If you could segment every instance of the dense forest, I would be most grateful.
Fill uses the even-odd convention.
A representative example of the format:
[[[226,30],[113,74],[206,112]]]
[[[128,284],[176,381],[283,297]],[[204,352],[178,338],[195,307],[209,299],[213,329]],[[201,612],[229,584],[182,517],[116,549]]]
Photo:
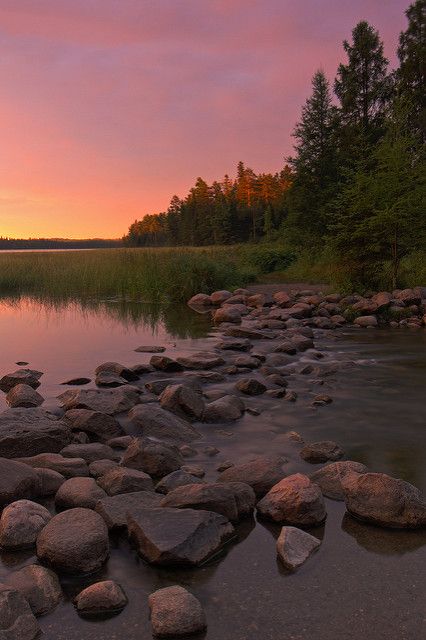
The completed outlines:
[[[124,245],[121,240],[96,239],[70,239],[40,238],[18,239],[4,237],[0,237],[0,250],[24,250],[63,249],[77,249],[108,248],[116,247]]]
[[[210,185],[200,177],[184,199],[174,196],[166,212],[146,216],[132,224],[123,242],[131,246],[211,245],[251,241],[274,241],[299,252],[335,261],[352,282],[373,285],[385,279],[396,287],[402,259],[411,253],[423,262],[426,240],[425,191],[426,83],[426,0],[417,0],[406,10],[407,28],[400,35],[397,51],[399,67],[391,72],[379,33],[364,20],[353,28],[351,41],[343,41],[344,61],[339,65],[332,87],[322,70],[317,70],[312,79],[312,92],[302,109],[300,120],[294,128],[294,154],[277,174],[257,174],[240,161],[235,179],[228,176]]]

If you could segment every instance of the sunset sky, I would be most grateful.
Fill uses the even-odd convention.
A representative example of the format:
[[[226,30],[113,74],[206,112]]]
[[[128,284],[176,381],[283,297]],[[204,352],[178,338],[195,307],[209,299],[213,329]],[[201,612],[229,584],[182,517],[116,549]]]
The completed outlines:
[[[173,193],[183,196],[199,175],[210,181],[228,172],[233,175],[239,159],[258,171],[279,171],[291,149],[291,131],[309,92],[311,76],[320,65],[332,81],[339,61],[345,60],[341,44],[359,20],[366,19],[380,30],[388,57],[394,65],[398,34],[407,25],[404,13],[410,0],[168,0],[0,0],[0,236],[23,237],[120,237],[134,219],[166,209]]]

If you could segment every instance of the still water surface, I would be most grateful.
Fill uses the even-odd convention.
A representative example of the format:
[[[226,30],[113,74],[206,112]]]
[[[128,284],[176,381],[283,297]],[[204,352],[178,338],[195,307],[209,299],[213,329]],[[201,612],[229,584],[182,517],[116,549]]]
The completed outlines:
[[[39,619],[46,640],[148,640],[152,637],[148,618],[147,597],[154,589],[178,583],[188,587],[205,605],[208,621],[207,640],[419,640],[426,637],[426,532],[397,532],[364,525],[345,515],[344,504],[327,500],[328,517],[325,525],[311,532],[323,540],[320,551],[295,574],[289,575],[276,561],[275,542],[280,527],[249,520],[238,526],[239,542],[230,546],[219,560],[205,567],[187,570],[154,569],[138,558],[125,539],[118,536],[112,543],[111,557],[101,573],[85,582],[69,579],[62,583],[68,599],[52,614]],[[250,403],[262,411],[261,416],[246,415],[240,422],[222,429],[202,424],[203,445],[214,444],[221,452],[213,459],[200,453],[190,461],[205,466],[208,480],[216,478],[215,466],[224,459],[239,461],[258,453],[277,452],[289,456],[288,471],[312,472],[315,467],[299,459],[297,446],[284,434],[296,429],[306,440],[334,439],[345,448],[348,458],[365,463],[370,469],[398,476],[426,491],[426,430],[425,426],[426,332],[394,331],[355,331],[349,329],[323,335],[316,343],[331,363],[339,362],[338,372],[324,378],[326,383],[319,388],[308,375],[293,379],[289,386],[300,394],[297,404],[263,398],[250,399]],[[66,389],[59,383],[72,376],[91,376],[97,364],[111,359],[129,365],[150,360],[148,355],[133,352],[140,344],[161,344],[167,347],[166,355],[174,356],[211,347],[215,341],[209,317],[198,315],[183,307],[172,307],[166,310],[151,306],[107,301],[80,307],[77,303],[65,306],[43,305],[26,300],[15,302],[0,301],[0,373],[14,371],[19,360],[45,372],[40,389],[48,408],[56,405],[55,396]],[[108,577],[122,583],[130,603],[121,615],[106,621],[90,622],[79,619],[70,600],[83,586]],[[10,571],[35,561],[30,552],[23,554],[0,554],[0,579]],[[334,404],[314,410],[309,405],[313,393],[330,393]]]

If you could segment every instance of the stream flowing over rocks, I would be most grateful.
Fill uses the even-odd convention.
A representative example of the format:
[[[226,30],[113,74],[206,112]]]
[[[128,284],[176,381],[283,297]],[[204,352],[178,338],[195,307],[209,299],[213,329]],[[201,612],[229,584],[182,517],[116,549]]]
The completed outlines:
[[[127,364],[107,360],[77,378],[71,370],[60,378],[77,387],[60,392],[54,400],[35,390],[42,386],[43,373],[33,368],[1,373],[0,387],[10,408],[0,413],[0,557],[6,570],[0,572],[0,640],[35,639],[41,627],[47,639],[184,637],[219,639],[217,622],[208,613],[221,607],[229,614],[225,598],[211,599],[207,586],[217,571],[218,576],[245,543],[249,546],[240,571],[253,566],[261,573],[259,557],[271,557],[269,579],[285,578],[289,591],[309,565],[314,581],[323,566],[321,558],[342,531],[364,548],[373,549],[385,539],[395,555],[421,549],[426,543],[426,498],[414,484],[365,465],[365,450],[345,441],[345,429],[335,441],[336,429],[317,431],[315,417],[334,412],[336,380],[363,366],[350,359],[331,357],[331,348],[343,331],[380,337],[381,329],[425,333],[426,289],[372,293],[368,297],[322,294],[315,290],[261,292],[242,290],[197,294],[188,303],[194,314],[211,322],[211,333],[200,351],[200,344],[182,353],[162,345],[133,346],[142,362]],[[242,581],[241,592],[226,596],[243,609],[246,601],[269,599],[265,584],[258,590]],[[296,615],[284,606],[280,625],[292,624],[288,638],[310,639]],[[76,635],[60,630],[55,618],[71,602]],[[235,632],[232,638],[263,637],[260,626]],[[258,528],[263,532],[259,543],[248,544]],[[343,637],[340,631],[326,636],[320,629],[318,639]],[[132,559],[131,568],[119,561],[120,555]],[[142,575],[147,587],[141,587],[136,575]],[[410,637],[398,632],[390,640]],[[124,627],[114,626],[114,619],[122,619]],[[234,624],[243,624],[240,611]],[[291,428],[299,416],[298,430]]]

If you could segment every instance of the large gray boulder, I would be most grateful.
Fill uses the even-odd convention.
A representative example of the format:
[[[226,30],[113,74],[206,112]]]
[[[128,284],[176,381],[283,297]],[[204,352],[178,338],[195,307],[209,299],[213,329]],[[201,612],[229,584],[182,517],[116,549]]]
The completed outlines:
[[[200,420],[203,414],[204,408],[204,401],[201,393],[187,385],[181,384],[169,386],[162,392],[159,399],[162,408],[175,414],[184,419],[192,421]]]
[[[118,529],[127,527],[127,513],[131,514],[139,511],[141,507],[159,507],[163,496],[152,491],[137,491],[129,493],[124,493],[106,497],[98,501],[95,507],[95,511],[101,515],[107,525],[108,529]]]
[[[21,462],[0,458],[0,508],[16,500],[33,497],[35,495],[38,484],[38,477],[35,471]]]
[[[57,397],[66,411],[81,408],[112,415],[128,411],[140,401],[140,395],[139,390],[132,386],[126,386],[122,387],[109,389],[84,389],[68,390]]]
[[[2,512],[0,520],[0,547],[7,549],[20,549],[30,547],[35,544],[38,535],[41,530],[50,520],[52,516],[48,510],[40,504],[27,500],[19,500],[7,506]]]
[[[146,437],[151,437],[168,442],[180,444],[192,441],[200,437],[199,432],[188,422],[161,407],[156,404],[140,404],[133,408],[129,413],[130,423],[139,429],[141,434]]]
[[[154,477],[162,477],[170,473],[179,469],[184,464],[184,460],[178,448],[161,443],[142,438],[134,440],[124,453],[122,460],[122,466],[142,471]]]
[[[89,586],[79,593],[75,599],[75,605],[79,614],[83,616],[99,616],[114,615],[122,611],[127,604],[128,600],[121,586],[111,580],[98,582]]]
[[[247,484],[252,487],[257,497],[263,496],[277,483],[286,475],[283,466],[286,461],[282,456],[267,455],[263,456],[259,456],[248,462],[235,465],[227,469],[220,474],[218,481],[228,483],[239,482]]]
[[[7,374],[0,378],[0,389],[6,393],[10,391],[13,387],[19,384],[24,384],[29,386],[35,389],[39,387],[40,383],[39,381],[43,373],[35,370],[22,368],[12,373]]]
[[[24,408],[38,407],[44,402],[44,398],[34,389],[30,386],[26,384],[18,384],[11,388],[6,396],[6,401],[9,406],[13,408],[23,407]]]
[[[370,473],[360,474],[352,472],[345,475],[341,482],[345,497],[346,507],[349,513],[359,519],[380,526],[401,529],[413,529],[426,527],[426,501],[418,489],[409,483],[382,473]]]
[[[286,568],[293,571],[303,564],[309,558],[312,553],[318,549],[321,543],[318,539],[301,529],[290,526],[284,526],[277,541],[276,547],[278,556]]]
[[[281,522],[297,526],[314,526],[323,522],[326,517],[326,511],[323,497],[320,488],[315,484],[311,482],[307,476],[297,473],[285,478],[271,488],[264,498],[257,505],[258,513],[264,517],[274,520],[276,522]]]
[[[311,481],[319,486],[324,496],[336,500],[344,500],[345,496],[342,486],[342,478],[348,473],[352,472],[361,473],[365,473],[368,471],[366,466],[360,463],[352,461],[336,461],[338,462],[333,462],[323,467],[309,476]]]
[[[40,628],[27,600],[20,592],[7,585],[0,583],[0,636],[1,640],[33,640],[40,634]]]
[[[236,421],[244,414],[245,406],[241,399],[233,395],[226,395],[218,399],[205,405],[203,417],[203,421],[207,423],[228,423]]]
[[[117,467],[108,471],[102,476],[98,478],[97,483],[108,495],[113,496],[120,494],[125,494],[137,491],[154,491],[154,486],[151,477],[146,473],[140,470],[122,467]]]
[[[90,509],[80,508],[75,508],[63,512],[53,517],[40,533],[37,540],[37,555],[40,560],[57,571],[74,574],[82,574],[94,572],[100,568],[107,559],[109,551],[108,529],[102,517]]]
[[[207,627],[206,618],[202,607],[198,599],[181,586],[176,585],[158,590],[150,595],[148,601],[153,634],[163,638],[176,638],[190,635],[201,632]]]
[[[123,430],[120,424],[114,417],[104,413],[87,409],[72,409],[65,413],[64,419],[69,421],[73,430],[81,431],[90,435],[94,436],[102,442],[105,442],[112,438],[118,437],[123,434]]]
[[[25,456],[31,456],[47,452],[58,452],[71,441],[71,432],[69,427],[66,423],[55,416],[39,408],[15,408],[6,410],[0,414],[0,456],[8,458],[15,458]]]
[[[57,453],[43,453],[37,455],[18,459],[22,463],[28,466],[38,469],[49,469],[57,472],[66,478],[82,476],[89,476],[89,470],[86,461],[81,458],[66,458]]]
[[[98,501],[107,495],[105,491],[99,486],[93,478],[85,477],[76,477],[66,480],[61,486],[55,496],[55,507],[59,510],[81,507],[93,509]]]
[[[7,579],[8,585],[20,592],[27,600],[35,616],[43,615],[53,610],[59,603],[63,596],[61,587],[58,578],[54,572],[49,569],[36,564],[32,564],[10,574]]]
[[[242,483],[213,483],[209,484],[205,483],[200,483],[178,487],[167,494],[161,502],[161,506],[166,507],[183,508],[202,509],[208,511],[213,511],[222,515],[232,522],[236,522],[253,511],[255,504],[255,495],[253,490],[249,485]]]
[[[224,543],[232,534],[234,530],[229,521],[221,515],[208,511],[188,509],[163,508],[142,508],[137,512],[128,514],[128,533],[134,541],[141,556],[150,563],[161,565],[199,565],[220,549]]]

